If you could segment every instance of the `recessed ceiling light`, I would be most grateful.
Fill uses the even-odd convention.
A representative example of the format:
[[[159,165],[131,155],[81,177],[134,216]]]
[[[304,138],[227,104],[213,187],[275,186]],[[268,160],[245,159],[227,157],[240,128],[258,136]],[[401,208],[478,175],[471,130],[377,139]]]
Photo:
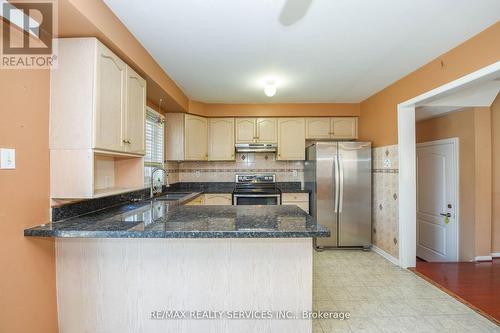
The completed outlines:
[[[267,83],[264,88],[264,92],[266,96],[271,97],[272,97],[276,94],[277,90],[275,83]]]

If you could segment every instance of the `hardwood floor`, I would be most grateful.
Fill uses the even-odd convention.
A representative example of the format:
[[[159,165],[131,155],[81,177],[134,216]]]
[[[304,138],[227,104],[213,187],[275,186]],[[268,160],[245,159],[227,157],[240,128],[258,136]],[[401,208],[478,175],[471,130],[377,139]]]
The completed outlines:
[[[438,263],[426,262],[417,260],[415,272],[425,277],[463,300],[500,323],[500,259],[495,259],[491,262],[482,262]]]

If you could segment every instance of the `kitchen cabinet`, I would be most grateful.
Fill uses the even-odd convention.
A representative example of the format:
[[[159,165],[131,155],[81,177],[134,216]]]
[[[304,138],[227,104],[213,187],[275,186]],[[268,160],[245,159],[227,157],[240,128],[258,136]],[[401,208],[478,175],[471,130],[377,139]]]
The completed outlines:
[[[232,195],[229,193],[212,193],[208,194],[202,194],[190,201],[185,204],[187,205],[232,205]]]
[[[127,95],[126,112],[125,135],[126,151],[130,153],[139,154],[145,154],[145,131],[146,101],[146,81],[128,66],[126,71],[127,75]]]
[[[127,149],[127,142],[124,131],[126,124],[126,86],[127,80],[126,73],[127,67],[124,62],[101,43],[96,43],[96,49],[97,55],[96,60],[95,99],[94,142],[93,148],[125,152]]]
[[[277,143],[277,118],[257,118],[256,121],[256,134],[258,143]]]
[[[236,118],[236,143],[277,143],[277,118]]]
[[[203,205],[204,201],[204,195],[202,194],[197,197],[191,200],[184,205]]]
[[[306,139],[317,139],[315,140],[330,139],[345,140],[357,138],[357,117],[317,117],[315,118],[306,118]]]
[[[329,117],[319,117],[317,118],[306,118],[306,139],[331,139],[331,121]]]
[[[184,122],[185,126],[184,141],[184,147],[185,153],[184,160],[196,160],[194,161],[208,160],[208,122],[207,118],[186,114]]]
[[[211,161],[216,161],[235,160],[235,144],[234,135],[235,130],[234,123],[234,118],[209,118],[208,151],[208,159]]]
[[[278,151],[277,160],[305,160],[305,122],[304,118],[278,118]]]
[[[309,214],[309,193],[282,193],[282,205],[296,205],[307,213]]]
[[[113,52],[95,38],[58,38],[58,66],[51,69],[50,91],[49,138],[51,177],[51,197],[59,199],[82,199],[99,197],[126,192],[144,187],[145,121],[146,81]]]
[[[205,194],[204,197],[204,205],[232,205],[232,195],[229,193],[216,193],[214,194]]]
[[[185,117],[183,113],[165,113],[165,150],[164,155],[167,161],[184,161],[184,117]]]
[[[235,122],[236,122],[235,139],[236,143],[252,143],[256,142],[257,137],[256,136],[256,118],[237,118]]]
[[[335,117],[331,119],[332,125],[331,124],[332,131],[332,135],[334,139],[356,139],[358,136],[358,126],[356,117]]]

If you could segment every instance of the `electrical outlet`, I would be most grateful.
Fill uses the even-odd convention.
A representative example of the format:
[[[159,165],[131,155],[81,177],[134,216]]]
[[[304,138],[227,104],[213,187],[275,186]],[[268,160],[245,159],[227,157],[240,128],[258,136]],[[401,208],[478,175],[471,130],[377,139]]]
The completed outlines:
[[[198,169],[195,173],[195,177],[198,178],[201,176],[201,173]]]
[[[391,168],[392,164],[390,159],[386,158],[385,160],[384,158],[383,166],[384,164],[384,168]]]
[[[298,171],[297,170],[293,170],[293,177],[296,177],[294,178],[298,177]]]
[[[0,149],[0,169],[15,169],[15,149],[1,148]]]

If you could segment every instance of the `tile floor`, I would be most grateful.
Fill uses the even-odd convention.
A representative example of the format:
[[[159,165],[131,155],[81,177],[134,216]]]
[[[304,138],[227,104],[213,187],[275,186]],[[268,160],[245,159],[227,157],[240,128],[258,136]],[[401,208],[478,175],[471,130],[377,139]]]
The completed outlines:
[[[347,311],[351,313],[351,318],[347,320],[313,320],[313,333],[348,332],[368,332],[372,333],[393,332],[397,333],[412,332],[438,333],[449,332],[500,332],[500,327],[485,318],[431,284],[409,271],[399,268],[373,252],[351,251],[326,251],[314,253],[313,286],[313,306],[315,310],[338,311]]]

